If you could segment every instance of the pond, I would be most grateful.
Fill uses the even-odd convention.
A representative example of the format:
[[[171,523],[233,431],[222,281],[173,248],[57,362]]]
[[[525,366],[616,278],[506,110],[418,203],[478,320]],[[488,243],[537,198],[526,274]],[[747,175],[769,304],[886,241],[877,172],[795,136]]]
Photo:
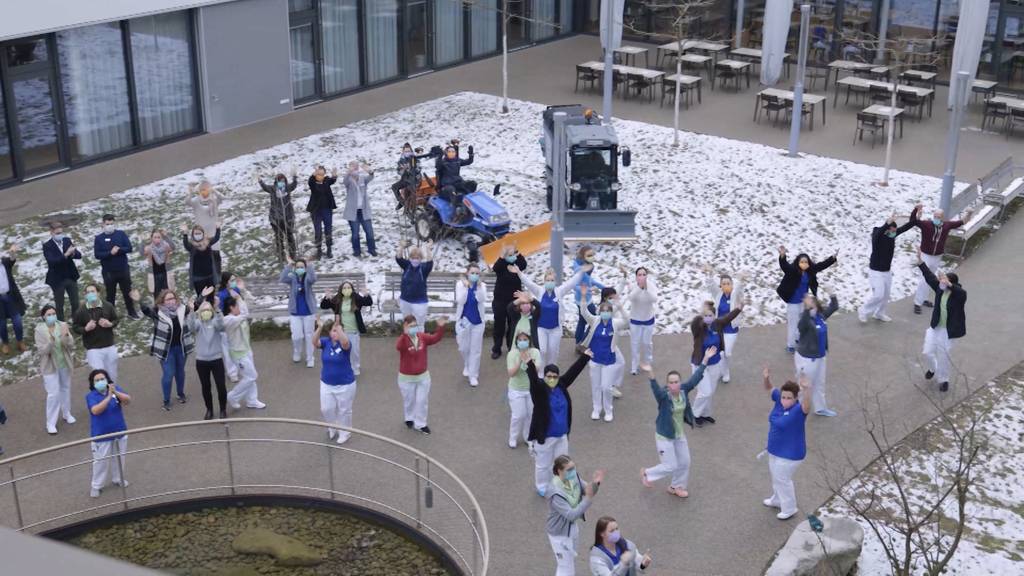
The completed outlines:
[[[130,520],[77,534],[65,541],[78,547],[146,567],[182,576],[348,576],[453,576],[437,554],[391,528],[339,511],[310,507],[250,505],[226,507],[213,506],[182,512],[163,513]]]

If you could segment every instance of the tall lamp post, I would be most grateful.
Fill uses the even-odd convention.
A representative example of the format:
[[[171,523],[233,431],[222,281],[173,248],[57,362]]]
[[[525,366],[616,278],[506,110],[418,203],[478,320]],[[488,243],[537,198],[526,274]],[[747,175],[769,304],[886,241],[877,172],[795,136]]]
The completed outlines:
[[[802,119],[802,113],[804,81],[808,46],[808,32],[810,17],[810,4],[802,4],[801,9],[801,22],[799,48],[797,78],[794,90],[789,147],[789,157],[798,157],[798,145]]]
[[[967,98],[967,90],[969,86],[969,73],[965,71],[958,71],[956,77],[954,106],[950,116],[950,125],[947,137],[946,156],[946,165],[943,177],[940,198],[940,208],[948,213],[951,204],[953,187],[955,178],[954,174],[957,156],[960,130]]]

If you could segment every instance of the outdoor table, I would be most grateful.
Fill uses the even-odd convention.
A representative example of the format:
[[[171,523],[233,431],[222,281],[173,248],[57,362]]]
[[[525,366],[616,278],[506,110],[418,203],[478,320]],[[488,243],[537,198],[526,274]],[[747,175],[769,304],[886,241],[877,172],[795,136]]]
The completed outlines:
[[[862,113],[868,114],[883,118],[887,121],[890,115],[890,111],[892,111],[893,120],[899,120],[899,128],[900,126],[899,137],[903,138],[903,115],[904,109],[900,108],[892,108],[888,106],[874,104],[862,110]]]
[[[723,44],[698,40],[683,40],[683,52],[691,50],[698,50],[703,52],[712,54],[717,61],[717,54],[729,49],[728,44]],[[663,57],[666,55],[673,54],[678,52],[679,44],[678,40],[664,44],[657,47],[656,66],[662,67]]]
[[[621,74],[627,77],[633,77],[642,78],[655,84],[664,76],[664,71],[620,65],[613,65],[613,73]],[[589,61],[579,65],[599,72],[604,72],[604,62]],[[628,95],[629,87],[627,86],[624,92],[624,97]],[[653,88],[651,92],[650,100],[653,101]]]
[[[680,83],[680,95],[686,92],[691,87],[695,87],[698,95],[698,103],[702,103],[702,98],[701,89],[702,81],[701,77],[679,74],[672,74],[665,77],[663,81],[663,86],[662,103],[663,105],[665,93],[670,89],[668,84]],[[683,90],[683,86],[689,87]],[[674,88],[671,89],[674,93]]]
[[[1020,99],[1007,96],[996,96],[989,99],[989,102],[1005,104],[1008,109],[1024,110],[1024,99]]]
[[[834,82],[839,82],[839,73],[842,71],[857,73],[858,72],[869,72],[880,75],[885,73],[890,69],[886,66],[877,66],[873,64],[862,62],[847,60],[836,60],[829,63],[825,81],[826,87],[828,83],[828,74],[834,71]]]
[[[753,64],[759,64],[762,58],[763,52],[761,49],[743,47],[730,50],[729,57],[732,59],[737,59],[749,61]],[[787,78],[790,77],[790,71],[791,65],[790,54],[784,52],[783,59]]]
[[[712,65],[713,58],[709,56],[694,54],[683,54],[676,57],[678,60],[684,63],[700,65],[707,73],[708,78],[711,79],[713,72],[711,67]]]
[[[972,84],[972,92],[975,94],[981,94],[995,97],[995,89],[998,84],[996,81],[992,81],[975,79]]]
[[[727,59],[716,62],[715,67],[718,68],[727,68],[731,69],[738,74],[740,72],[744,73],[746,80],[746,85],[749,89],[750,83],[750,71],[751,65],[749,62]],[[737,89],[739,89],[739,78],[737,74],[736,79]],[[712,89],[714,89],[714,78],[712,81]]]
[[[931,118],[932,112],[935,90],[930,88],[906,85],[896,85],[892,83],[873,80],[852,76],[848,76],[843,78],[836,82],[834,96],[834,108],[838,100],[838,91],[840,85],[846,86],[848,92],[852,87],[857,88],[870,89],[871,86],[881,87],[891,92],[894,88],[903,93],[913,93],[923,98],[928,98],[928,113]]]
[[[754,121],[756,122],[758,118],[760,109],[760,103],[763,96],[774,96],[784,101],[793,102],[796,94],[792,91],[773,88],[766,88],[757,94],[755,100],[755,108]],[[804,93],[802,97],[802,102],[811,106],[810,128],[813,132],[814,118],[814,112],[818,105],[824,103],[827,97],[823,95]],[[822,125],[824,126],[826,122],[826,116],[827,106],[822,105]]]
[[[614,52],[623,55],[623,63],[627,65],[635,65],[636,55],[643,54],[645,58],[645,67],[649,67],[649,52],[647,48],[632,46],[621,46],[615,49]]]
[[[934,72],[909,69],[902,72],[899,76],[900,79],[909,80],[913,80],[922,82],[926,82],[934,86],[937,73]]]

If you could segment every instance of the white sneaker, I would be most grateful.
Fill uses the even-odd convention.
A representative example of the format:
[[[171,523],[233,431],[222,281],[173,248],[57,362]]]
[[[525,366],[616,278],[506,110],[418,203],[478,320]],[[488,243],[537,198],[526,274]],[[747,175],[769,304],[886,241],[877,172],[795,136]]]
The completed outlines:
[[[862,312],[858,311],[858,318],[861,323],[866,323],[868,319],[867,315]]]
[[[314,368],[315,366],[315,362],[314,360],[310,360],[306,362],[306,367],[309,368]]]
[[[629,373],[633,376],[637,376],[638,374],[637,370],[634,369]]]
[[[509,448],[513,449],[517,448],[517,442],[515,441],[509,441],[508,444]]]
[[[798,510],[794,510],[791,512],[787,513],[783,512],[779,512],[776,516],[779,520],[787,520],[792,517],[798,513]]]
[[[600,412],[598,411],[593,411],[591,415],[591,419],[596,421],[600,419]]]
[[[477,387],[479,384],[478,380],[475,378],[471,378],[469,382],[469,385],[472,387]]]
[[[100,489],[92,488],[90,491],[90,497],[94,498],[98,498],[101,494],[101,490]]]
[[[354,370],[354,374],[355,376],[359,376],[360,374],[360,370],[359,368],[355,368]]]
[[[292,359],[293,363],[299,363],[301,360],[302,359],[298,356],[293,356]]]
[[[76,423],[76,419],[71,415],[70,414],[64,417],[64,419],[67,424],[72,424]]]
[[[873,317],[878,320],[884,322],[891,322],[892,318],[889,316],[885,314],[878,314]]]
[[[124,480],[119,480],[121,481],[112,481],[113,485],[126,488],[130,485],[128,481]]]
[[[607,422],[612,422],[613,420],[613,414],[611,413],[605,413],[604,417],[604,421]]]
[[[262,409],[266,408],[266,404],[257,400],[252,402],[248,402],[246,405],[247,408],[256,409]]]
[[[724,383],[730,383],[731,379],[730,376],[723,376],[722,381]]]
[[[58,432],[56,428],[57,427],[47,427],[47,433],[50,435],[56,435]]]
[[[622,397],[622,392],[619,388],[615,387],[611,387],[611,393],[612,397],[617,399]]]
[[[343,444],[349,440],[350,436],[351,435],[344,435],[339,431],[336,442],[340,445]]]
[[[470,376],[469,373],[468,369],[464,368],[462,372],[462,376],[467,378]]]
[[[763,500],[763,504],[768,507],[780,508],[780,504],[776,502],[773,498],[768,498]]]

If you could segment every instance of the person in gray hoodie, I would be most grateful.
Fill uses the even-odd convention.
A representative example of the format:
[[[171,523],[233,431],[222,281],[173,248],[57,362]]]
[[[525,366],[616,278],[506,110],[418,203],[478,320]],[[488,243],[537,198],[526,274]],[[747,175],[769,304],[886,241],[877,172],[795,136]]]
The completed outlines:
[[[217,388],[218,404],[220,409],[219,416],[222,420],[227,417],[227,395],[222,347],[224,335],[224,326],[220,303],[215,301],[212,305],[207,298],[213,291],[213,287],[208,287],[202,297],[196,303],[197,313],[189,315],[187,319],[195,339],[195,366],[201,385],[202,394],[206,409],[204,420],[213,419],[213,406],[211,386],[211,377]]]
[[[585,513],[590,507],[604,477],[604,470],[595,471],[589,484],[578,475],[574,461],[568,455],[561,455],[555,459],[552,470],[554,476],[545,493],[549,511],[546,523],[546,531],[556,559],[556,576],[575,576],[575,561],[579,538],[579,529],[576,520],[585,520]]]
[[[288,303],[290,318],[290,328],[293,347],[292,358],[293,362],[297,363],[301,361],[303,349],[305,350],[306,367],[312,368],[315,364],[314,355],[314,316],[316,305],[313,286],[317,279],[316,271],[312,265],[301,258],[294,261],[289,257],[280,277],[279,281],[289,287],[289,294]]]
[[[360,238],[360,226],[366,232],[367,252],[372,256],[377,255],[372,224],[372,215],[367,187],[369,182],[373,179],[374,173],[367,164],[361,164],[354,161],[349,163],[349,170],[345,177],[346,199],[344,211],[344,218],[348,221],[351,232],[351,240],[354,256],[361,257]]]

